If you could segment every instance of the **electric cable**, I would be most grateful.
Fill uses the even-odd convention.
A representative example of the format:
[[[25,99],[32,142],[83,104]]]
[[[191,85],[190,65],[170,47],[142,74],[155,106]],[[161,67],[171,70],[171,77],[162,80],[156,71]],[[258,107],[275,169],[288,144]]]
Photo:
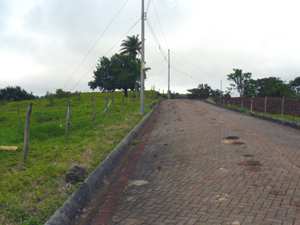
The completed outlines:
[[[192,65],[206,73],[211,76],[219,80],[221,80],[208,72],[204,70],[195,64],[191,62],[183,57],[177,54],[173,51],[170,51],[179,57],[190,63]]]
[[[152,35],[154,39],[157,44],[160,51],[165,61],[167,62],[166,55],[164,53],[158,40],[152,27],[149,19],[147,19],[147,24]]]
[[[151,2],[152,2],[152,0],[148,0],[148,4],[147,5],[145,13],[146,12],[147,15]]]
[[[130,29],[126,31],[126,33],[113,45],[114,46],[110,48],[105,54],[105,57],[116,45],[116,44],[120,42],[127,34],[130,30],[132,30],[141,19],[138,19],[138,21],[134,23],[134,25],[130,27]],[[94,64],[91,68],[73,87],[70,91],[71,92],[84,78],[88,75],[91,70],[97,66],[97,62],[96,64]]]
[[[65,87],[77,71],[85,60],[90,53],[94,48],[98,42],[110,26],[113,22],[124,7],[129,0],[126,0],[126,1],[121,8],[114,17],[108,25],[103,32],[99,37],[95,43],[83,59],[80,63],[78,67],[75,70],[71,76],[63,87],[62,89],[66,88]]]
[[[153,1],[152,0],[152,4],[157,18],[160,28],[164,38],[167,48],[169,49],[169,47],[167,43],[166,38],[163,31],[160,21],[158,17],[158,15]]]

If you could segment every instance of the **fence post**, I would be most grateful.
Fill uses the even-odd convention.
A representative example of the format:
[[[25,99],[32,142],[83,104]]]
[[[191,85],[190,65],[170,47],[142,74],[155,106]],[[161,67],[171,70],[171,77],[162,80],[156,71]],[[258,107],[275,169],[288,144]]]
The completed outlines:
[[[106,97],[106,114],[108,120],[108,94]]]
[[[30,117],[32,110],[33,103],[29,103],[28,106],[26,118],[25,124],[24,137],[24,146],[22,160],[23,162],[26,159],[27,155],[28,148],[29,142],[29,131]]]
[[[284,112],[284,97],[283,95],[282,102],[282,108],[281,113],[283,116]]]
[[[68,139],[69,135],[69,126],[70,112],[70,101],[68,101],[67,106],[67,110],[66,125],[66,136]]]
[[[136,100],[138,100],[138,88],[136,88]]]
[[[133,91],[132,94],[133,92],[133,97],[132,101],[134,104],[134,89]]]
[[[253,109],[253,98],[252,96],[251,102],[251,106],[250,110],[252,113]]]
[[[116,112],[115,107],[114,99],[113,92],[111,90],[112,100],[113,105],[114,109],[114,112]]]
[[[242,98],[241,106],[243,109],[243,100]]]
[[[267,110],[267,97],[265,97],[264,107],[264,111],[266,114]]]
[[[93,124],[95,124],[95,115],[94,102],[93,96],[91,96],[91,101],[93,113]]]
[[[130,107],[130,92],[128,90],[128,104]]]
[[[124,91],[122,94],[122,106],[124,109]]]

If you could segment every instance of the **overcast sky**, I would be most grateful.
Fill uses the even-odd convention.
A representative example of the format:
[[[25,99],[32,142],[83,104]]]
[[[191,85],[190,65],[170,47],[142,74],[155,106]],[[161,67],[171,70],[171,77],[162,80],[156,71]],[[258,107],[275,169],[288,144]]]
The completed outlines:
[[[146,66],[153,68],[147,74],[148,78],[145,83],[146,89],[150,89],[153,84],[156,90],[167,92],[167,64],[163,57],[167,55],[168,47],[171,52],[171,92],[186,93],[187,89],[196,88],[199,83],[207,83],[214,89],[220,89],[220,80],[222,80],[223,92],[229,85],[226,75],[232,72],[234,68],[243,69],[243,72],[252,72],[254,79],[273,76],[279,77],[287,82],[300,75],[300,32],[299,28],[300,16],[299,10],[300,2],[295,0],[254,0],[250,1],[240,0],[153,0],[148,9],[145,34],[146,40],[145,58],[147,62]],[[0,89],[9,86],[20,86],[27,91],[32,92],[36,95],[44,95],[47,91],[54,92],[59,88],[69,91],[89,92],[88,82],[93,80],[93,67],[102,56],[110,57],[114,54],[119,52],[122,37],[140,34],[141,26],[140,20],[132,29],[132,26],[140,19],[141,11],[141,0],[0,0]],[[98,39],[100,39],[75,74],[77,68]],[[145,0],[145,11],[149,1]],[[149,23],[154,30],[149,30]]]

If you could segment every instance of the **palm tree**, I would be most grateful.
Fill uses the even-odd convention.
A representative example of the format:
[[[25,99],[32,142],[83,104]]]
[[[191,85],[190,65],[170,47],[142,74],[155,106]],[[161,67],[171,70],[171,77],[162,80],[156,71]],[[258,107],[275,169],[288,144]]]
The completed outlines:
[[[119,50],[121,51],[120,53],[124,55],[130,55],[134,61],[139,53],[141,53],[141,42],[139,40],[139,35],[133,35],[131,36],[127,36],[127,39],[122,41],[121,47],[123,47]]]

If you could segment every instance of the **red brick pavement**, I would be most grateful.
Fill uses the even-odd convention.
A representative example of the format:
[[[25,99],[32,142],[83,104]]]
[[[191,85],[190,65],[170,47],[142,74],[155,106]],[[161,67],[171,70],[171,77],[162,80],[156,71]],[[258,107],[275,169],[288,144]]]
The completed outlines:
[[[300,131],[210,105],[201,101],[183,100],[164,101],[160,114],[153,130],[146,144],[124,193],[119,202],[110,223],[115,224],[276,224],[300,224]],[[235,136],[240,138],[227,140],[227,136]]]

